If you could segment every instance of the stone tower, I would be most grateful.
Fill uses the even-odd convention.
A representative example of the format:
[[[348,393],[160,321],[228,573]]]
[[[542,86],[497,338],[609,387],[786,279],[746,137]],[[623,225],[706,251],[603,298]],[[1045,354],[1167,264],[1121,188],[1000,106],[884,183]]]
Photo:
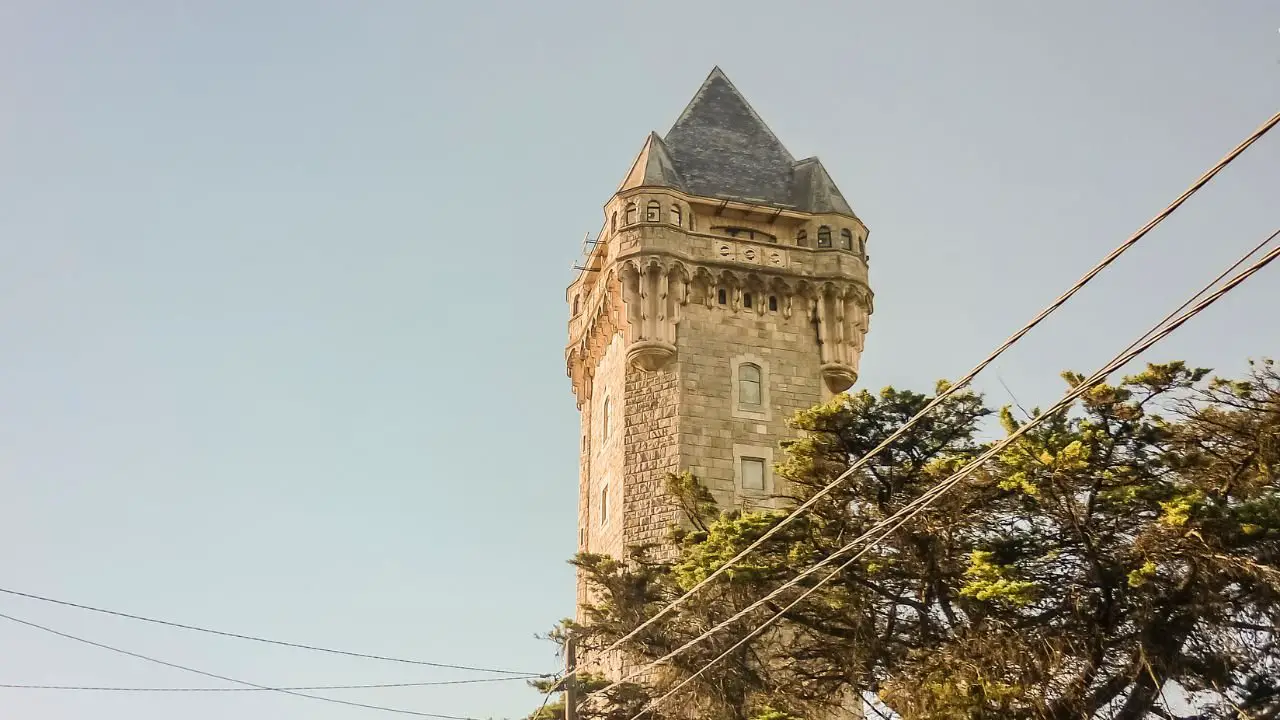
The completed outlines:
[[[773,496],[783,491],[771,471],[781,441],[796,436],[785,422],[792,415],[849,388],[855,382],[872,304],[865,251],[868,232],[817,158],[795,160],[718,67],[713,70],[666,135],[650,134],[620,186],[605,205],[605,224],[567,295],[570,314],[566,364],[581,416],[579,550],[624,557],[628,546],[663,541],[675,514],[664,493],[666,474],[692,470],[724,506],[777,505]]]

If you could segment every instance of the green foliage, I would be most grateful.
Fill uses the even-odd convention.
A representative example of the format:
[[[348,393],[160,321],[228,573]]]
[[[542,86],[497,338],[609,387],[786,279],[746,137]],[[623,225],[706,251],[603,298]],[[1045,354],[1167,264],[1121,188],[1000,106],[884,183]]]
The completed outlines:
[[[960,588],[960,595],[983,601],[1008,603],[1013,605],[1024,606],[1034,602],[1037,588],[1034,582],[1016,580],[1012,578],[1012,568],[993,562],[994,554],[984,550],[975,550],[970,553],[969,565],[964,572],[965,582]]]
[[[906,720],[997,718],[1047,720],[1110,717],[1135,720],[1163,710],[1154,676],[1193,691],[1219,691],[1222,705],[1203,709],[1202,718],[1280,717],[1280,637],[1273,631],[1280,623],[1280,377],[1273,362],[1261,361],[1244,378],[1221,379],[1180,362],[1152,365],[1114,384],[1097,384],[1071,409],[1034,426],[975,473],[862,555],[856,563],[792,608],[772,629],[729,655],[649,717],[773,720],[824,717],[858,691],[874,691]],[[987,447],[977,440],[979,422],[994,412],[967,390],[943,401],[927,417],[739,563],[623,647],[633,663],[660,658],[785,583],[951,476]],[[588,656],[630,631],[775,527],[782,513],[721,511],[711,493],[688,473],[670,478],[667,490],[683,516],[667,548],[639,548],[624,560],[584,554],[574,560],[595,598],[580,625],[569,625]],[[907,390],[888,389],[837,396],[792,418],[802,436],[789,444],[774,473],[790,502],[806,502],[933,399]],[[807,581],[663,666],[661,671],[583,710],[582,718],[620,720],[724,652],[813,583]],[[995,413],[1007,434],[1022,427],[1008,407]],[[1084,383],[1084,375],[1063,373],[1069,387]]]

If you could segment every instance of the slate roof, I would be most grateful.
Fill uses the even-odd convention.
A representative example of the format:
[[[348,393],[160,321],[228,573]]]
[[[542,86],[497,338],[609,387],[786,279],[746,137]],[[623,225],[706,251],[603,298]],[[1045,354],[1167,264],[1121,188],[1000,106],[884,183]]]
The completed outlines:
[[[720,69],[715,67],[663,139],[652,132],[619,190],[645,185],[676,188],[700,196],[724,198],[818,213],[832,212],[854,214],[818,158],[796,160]]]
[[[642,186],[670,187],[687,191],[687,187],[675,167],[674,162],[662,138],[655,131],[647,138],[644,146],[634,162],[630,171],[618,189],[619,192],[626,189]]]

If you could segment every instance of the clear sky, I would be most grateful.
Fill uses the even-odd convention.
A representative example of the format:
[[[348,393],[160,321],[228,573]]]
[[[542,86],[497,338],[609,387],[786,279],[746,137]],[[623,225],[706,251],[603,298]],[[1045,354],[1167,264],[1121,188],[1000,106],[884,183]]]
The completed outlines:
[[[571,612],[576,491],[577,419],[563,360],[571,261],[650,130],[665,132],[715,63],[720,65],[797,157],[818,154],[871,232],[869,249],[876,302],[860,387],[918,387],[961,374],[1280,107],[1280,6],[1263,0],[1084,2],[583,2],[232,0],[213,2],[4,0],[0,10],[0,587],[287,640],[454,663],[554,670],[553,646],[533,636]],[[1280,132],[1267,138],[998,365],[999,376],[1024,405],[1048,404],[1062,392],[1059,369],[1091,370],[1280,223]],[[175,631],[0,596],[0,611],[139,652],[268,685],[437,680],[462,674],[330,657]],[[379,714],[272,694],[112,695],[0,690],[3,715],[44,720],[341,719]],[[174,686],[216,684],[0,620],[0,683]],[[1248,356],[1280,355],[1280,267],[1244,287],[1152,353],[1236,373]],[[333,693],[344,698],[457,715],[508,717],[529,711],[538,697],[518,682],[486,686]],[[979,384],[997,404],[1009,401],[994,372]]]

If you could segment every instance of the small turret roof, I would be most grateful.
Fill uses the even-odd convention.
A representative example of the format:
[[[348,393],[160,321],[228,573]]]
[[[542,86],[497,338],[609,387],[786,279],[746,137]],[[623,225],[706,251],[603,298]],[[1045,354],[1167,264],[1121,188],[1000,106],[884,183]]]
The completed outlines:
[[[644,186],[668,187],[686,190],[685,184],[676,170],[674,162],[662,139],[656,132],[652,132],[649,136],[633,164],[627,176],[619,187],[618,191]]]

